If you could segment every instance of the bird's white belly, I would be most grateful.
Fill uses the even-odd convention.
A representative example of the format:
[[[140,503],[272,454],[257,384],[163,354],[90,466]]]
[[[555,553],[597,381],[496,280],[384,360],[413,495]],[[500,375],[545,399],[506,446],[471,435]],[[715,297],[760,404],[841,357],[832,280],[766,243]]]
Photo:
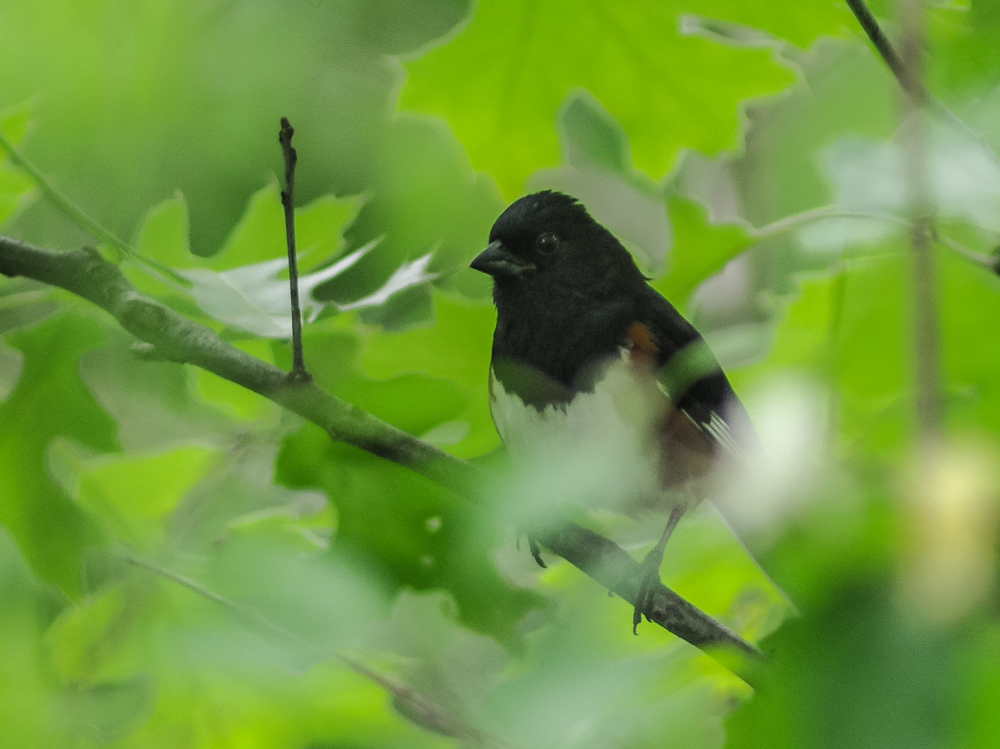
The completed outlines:
[[[545,477],[546,492],[574,494],[563,498],[568,502],[618,510],[631,514],[635,506],[647,506],[661,494],[658,478],[659,452],[655,445],[653,425],[657,407],[638,384],[631,368],[623,361],[610,366],[593,391],[577,393],[571,402],[549,405],[541,410],[525,403],[517,394],[507,392],[491,372],[491,412],[498,431],[514,463],[524,474]]]

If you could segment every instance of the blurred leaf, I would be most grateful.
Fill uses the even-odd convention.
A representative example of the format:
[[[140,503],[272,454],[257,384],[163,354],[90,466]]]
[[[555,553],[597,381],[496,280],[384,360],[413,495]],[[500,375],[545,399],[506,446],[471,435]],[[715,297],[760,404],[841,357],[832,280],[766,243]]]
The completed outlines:
[[[107,332],[107,344],[82,354],[79,363],[81,378],[98,402],[117,422],[118,437],[125,450],[159,451],[192,441],[205,445],[228,446],[235,425],[221,413],[199,399],[192,386],[192,376],[197,377],[193,369],[177,363],[142,360],[131,349],[133,341],[125,331],[114,329]]]
[[[8,346],[0,338],[0,401],[4,400],[14,388],[20,376],[23,365],[23,354]]]
[[[187,203],[180,191],[174,197],[163,201],[150,208],[137,234],[135,242],[136,249],[144,255],[176,269],[192,266],[194,257],[191,253],[189,242],[189,217]],[[135,283],[142,277],[135,273],[131,280]]]
[[[51,718],[58,705],[60,685],[52,667],[44,633],[64,602],[35,578],[18,549],[14,539],[6,528],[0,526],[0,600],[4,601],[0,609],[0,688],[5,696],[0,702],[0,722],[3,726],[4,741],[20,747],[58,746],[60,738],[58,727]]]
[[[151,714],[155,701],[155,686],[147,675],[137,675],[127,680],[99,683],[75,691],[69,696],[67,710],[72,717],[75,729],[99,743],[108,743],[120,740],[134,731]]]
[[[883,747],[887,749],[939,746],[947,734],[946,712],[949,700],[949,674],[954,642],[948,635],[919,630],[894,610],[885,579],[876,578],[847,581],[834,589],[836,594],[827,606],[804,611],[803,618],[786,625],[768,641],[774,655],[756,695],[727,721],[728,747],[772,747],[780,749],[807,746],[820,748]]]
[[[776,329],[773,348],[764,363],[733,374],[737,384],[750,381],[767,369],[790,367],[814,371],[832,383],[838,406],[841,433],[846,443],[886,456],[901,448],[912,424],[909,319],[906,295],[909,284],[909,261],[903,254],[845,261],[840,272],[801,280],[801,291],[784,313]],[[940,276],[940,326],[946,397],[953,424],[1000,424],[1000,405],[994,375],[1000,363],[989,348],[968,345],[969,335],[988,337],[992,309],[1000,315],[1000,280],[949,250],[938,249],[935,256]]]
[[[438,443],[460,457],[470,457],[483,454],[499,445],[499,439],[489,413],[487,387],[491,337],[495,318],[494,306],[489,302],[474,303],[439,292],[434,295],[434,325],[426,325],[395,333],[374,331],[365,340],[360,362],[363,372],[376,379],[392,378],[408,373],[418,373],[455,382],[469,394],[463,399],[467,405],[464,409],[453,414],[448,424],[466,424],[468,428],[463,437],[454,443]]]
[[[794,612],[794,605],[767,575],[713,506],[704,505],[684,520],[683,529],[679,527],[665,554],[662,576],[665,584],[706,612],[721,620],[736,632],[751,642],[758,642],[775,630]]]
[[[416,49],[446,32],[462,16],[467,4],[458,0],[424,0],[402,3],[391,0],[350,0],[299,5],[203,4],[186,0],[166,8],[153,0],[98,0],[97,6],[68,10],[57,0],[43,0],[43,4],[14,0],[0,7],[0,27],[9,30],[10,42],[0,53],[7,76],[0,108],[38,94],[39,115],[47,124],[32,138],[28,156],[54,176],[65,191],[104,224],[124,236],[130,236],[149,206],[180,188],[191,202],[192,245],[201,256],[215,250],[242,212],[244,196],[258,187],[263,175],[280,170],[281,158],[276,139],[280,115],[288,116],[295,127],[300,163],[297,193],[307,201],[334,188],[338,194],[359,194],[373,185],[382,171],[381,142],[390,119],[399,73],[385,55]],[[21,225],[33,233],[51,223],[51,216],[40,206],[27,212]],[[61,247],[76,239],[71,231],[49,225]],[[31,52],[45,49],[44,61],[30,63]]]
[[[656,179],[667,171],[682,146],[715,152],[737,146],[739,124],[736,114],[742,100],[779,91],[792,81],[788,71],[775,64],[767,49],[737,49],[682,34],[678,16],[686,10],[738,22],[773,21],[784,16],[784,6],[764,14],[745,11],[746,5],[728,2],[689,5],[682,2],[607,7],[595,4],[482,1],[470,21],[450,43],[408,64],[410,77],[401,102],[404,107],[445,116],[468,151],[474,167],[490,170],[509,197],[517,194],[531,170],[554,164],[557,150],[551,123],[561,102],[569,91],[581,86],[594,95],[623,126],[635,152],[636,165]],[[796,33],[798,41],[839,27],[837,15],[823,12],[817,2],[810,17],[795,4],[797,20],[810,19]]]
[[[7,337],[8,342],[24,355],[23,369],[16,388],[0,406],[0,493],[5,498],[0,504],[0,520],[9,528],[36,574],[74,596],[79,591],[79,566],[84,546],[102,541],[100,532],[49,475],[47,453],[52,439],[60,437],[76,441],[86,450],[105,453],[118,451],[115,423],[88,392],[78,373],[78,357],[103,341],[101,329],[85,318],[64,313]]]
[[[874,258],[846,261],[838,273],[802,279],[800,293],[785,311],[776,328],[773,347],[765,362],[733,375],[738,383],[766,370],[788,368],[814,372],[831,382],[838,407],[842,439],[857,448],[861,445],[877,454],[890,454],[902,445],[911,423],[905,397],[910,386],[910,357],[906,327],[907,312],[905,295],[908,284],[908,265],[900,254]]]
[[[678,306],[683,307],[699,285],[713,275],[720,272],[728,262],[757,242],[745,226],[736,223],[714,224],[709,222],[705,208],[689,200],[679,197],[671,197],[668,201],[669,214],[674,234],[674,242],[668,258],[669,266],[667,273],[653,281],[652,286]]]
[[[927,184],[935,211],[942,216],[963,219],[1000,235],[1000,160],[969,133],[950,124],[931,126],[927,143]],[[910,198],[901,145],[897,142],[882,144],[852,138],[838,141],[823,154],[824,165],[835,186],[837,206],[840,210],[906,216]]]
[[[187,491],[209,471],[218,457],[216,452],[192,445],[155,455],[112,456],[85,464],[77,459],[77,494],[74,498],[97,519],[110,535],[140,550],[151,550],[161,544],[165,518],[179,503]]]
[[[339,519],[337,533],[331,545],[331,554],[358,560],[380,577],[387,590],[394,593],[405,586],[418,590],[445,589],[455,597],[460,621],[472,629],[487,633],[509,648],[518,649],[520,639],[515,626],[529,610],[539,605],[538,594],[511,586],[498,573],[490,557],[496,531],[472,509],[456,501],[447,491],[410,471],[349,446],[331,442],[327,434],[309,424],[285,440],[277,466],[277,480],[292,488],[321,488],[336,507]]]
[[[277,649],[292,648],[301,651],[290,654],[291,662],[304,666],[328,657],[337,650],[348,650],[359,644],[370,628],[372,620],[380,615],[382,606],[380,581],[370,570],[342,561],[331,555],[318,554],[316,547],[304,554],[291,536],[279,537],[268,524],[258,523],[237,528],[219,543],[206,578],[214,591],[261,615],[288,632],[291,637],[273,642]]]
[[[25,278],[10,278],[0,284],[0,334],[6,335],[10,331],[31,326],[53,313],[62,306],[58,296],[46,285]]]
[[[9,158],[4,152],[0,161],[0,227],[26,207],[35,196],[35,186],[32,180],[19,169],[10,164]],[[31,103],[0,109],[0,133],[12,146],[17,146],[28,132],[33,115],[33,107]]]

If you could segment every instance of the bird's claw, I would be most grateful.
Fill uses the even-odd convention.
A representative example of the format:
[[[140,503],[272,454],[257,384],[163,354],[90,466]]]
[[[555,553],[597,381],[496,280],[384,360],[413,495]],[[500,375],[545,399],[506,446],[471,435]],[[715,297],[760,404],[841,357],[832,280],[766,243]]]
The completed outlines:
[[[547,568],[547,566],[541,558],[541,549],[537,542],[526,532],[518,528],[515,533],[515,540],[516,548],[520,551],[520,539],[522,535],[528,540],[529,550],[537,564],[543,568]]]
[[[652,602],[654,590],[660,585],[659,570],[659,564],[661,560],[649,555],[641,563],[642,577],[638,593],[635,602],[633,616],[633,634],[637,635],[637,628],[645,614],[647,621],[651,621],[648,614],[648,609]]]

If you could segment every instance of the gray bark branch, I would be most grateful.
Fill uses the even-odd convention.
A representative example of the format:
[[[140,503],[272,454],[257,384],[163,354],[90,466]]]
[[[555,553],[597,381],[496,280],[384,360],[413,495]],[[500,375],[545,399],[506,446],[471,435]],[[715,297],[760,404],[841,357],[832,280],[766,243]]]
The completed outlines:
[[[67,290],[103,308],[142,343],[145,356],[195,365],[268,398],[325,430],[335,440],[347,443],[405,467],[456,493],[465,500],[476,502],[485,478],[481,470],[321,390],[315,384],[290,381],[285,372],[228,344],[207,327],[183,317],[161,303],[136,291],[117,267],[91,247],[69,252],[54,252],[0,235],[0,275],[26,277]],[[555,554],[562,557],[606,588],[634,605],[642,576],[639,563],[612,541],[567,520],[556,525],[530,531],[533,537]],[[729,654],[738,656],[734,663],[727,657],[727,665],[745,678],[750,661],[761,658],[761,651],[663,585],[655,591],[648,613],[649,619],[687,642],[717,657]]]

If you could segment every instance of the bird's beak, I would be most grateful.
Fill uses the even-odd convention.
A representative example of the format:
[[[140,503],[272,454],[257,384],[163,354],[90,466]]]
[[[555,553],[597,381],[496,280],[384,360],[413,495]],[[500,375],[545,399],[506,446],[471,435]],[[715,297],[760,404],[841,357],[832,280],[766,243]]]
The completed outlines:
[[[519,278],[527,272],[537,269],[534,264],[516,256],[507,249],[498,239],[489,244],[486,249],[475,258],[470,265],[472,269],[482,272],[497,278]]]

